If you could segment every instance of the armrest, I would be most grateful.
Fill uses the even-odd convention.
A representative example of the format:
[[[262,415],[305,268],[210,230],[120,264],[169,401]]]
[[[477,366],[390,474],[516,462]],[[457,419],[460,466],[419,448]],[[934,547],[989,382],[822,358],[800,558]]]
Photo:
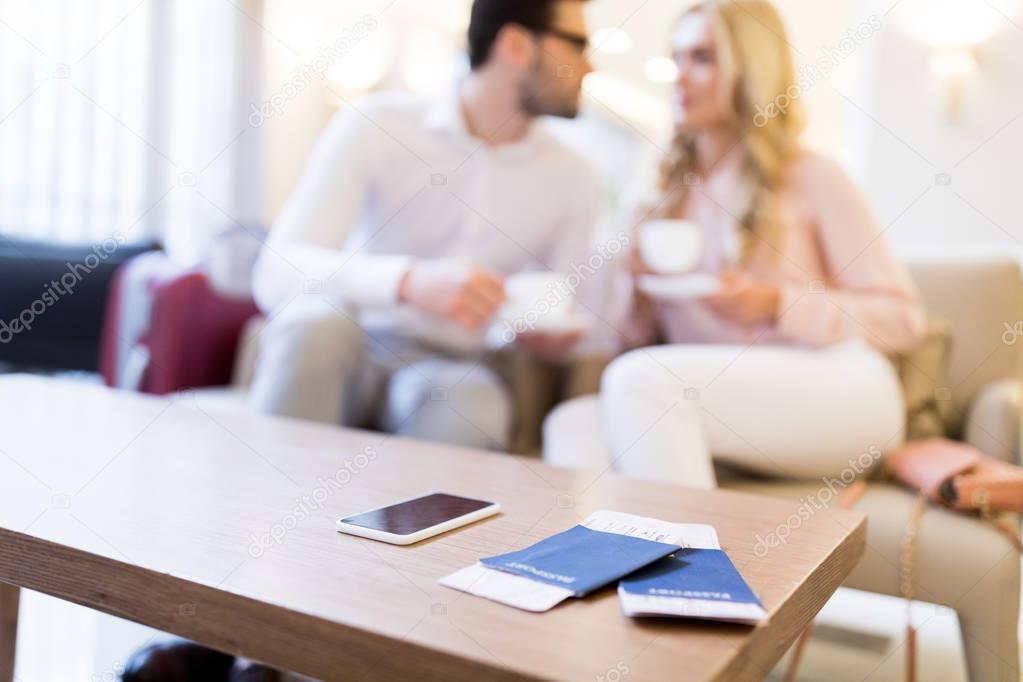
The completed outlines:
[[[137,256],[125,262],[118,270],[111,287],[104,316],[100,363],[101,371],[107,386],[140,391],[146,367],[149,363],[148,350],[140,341],[150,326],[155,296],[152,283],[178,275],[182,271],[163,252],[155,251]]]
[[[247,385],[250,379],[259,330],[256,322],[246,328],[248,321],[260,313],[250,298],[238,298],[220,293],[201,269],[182,269],[160,251],[134,257],[119,270],[107,305],[101,362],[102,373],[108,385],[158,394],[163,394],[187,388],[222,385],[231,380],[239,339],[245,327],[247,343],[232,376],[241,385]]]
[[[260,336],[267,324],[267,318],[262,315],[255,315],[244,324],[239,338],[238,347],[232,372],[231,384],[236,387],[246,389],[251,386],[256,369],[260,347]]]
[[[150,285],[153,295],[152,314],[142,342],[148,349],[150,359],[142,386],[143,392],[160,395],[188,388],[226,385],[231,379],[239,338],[245,323],[259,312],[253,301],[222,296],[214,290],[205,274],[194,270],[155,280]]]
[[[1023,404],[1023,387],[1017,379],[1003,379],[991,383],[982,389],[975,399],[968,412],[964,432],[964,441],[987,454],[1015,463],[1020,463],[1021,441],[1020,423]]]

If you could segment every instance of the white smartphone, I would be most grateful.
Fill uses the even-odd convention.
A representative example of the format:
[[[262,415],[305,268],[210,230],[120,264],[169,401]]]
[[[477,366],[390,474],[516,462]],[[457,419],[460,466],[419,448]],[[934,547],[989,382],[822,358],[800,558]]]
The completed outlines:
[[[335,525],[340,532],[398,545],[412,544],[499,513],[500,504],[438,492],[434,492],[397,502],[394,504],[339,519]]]

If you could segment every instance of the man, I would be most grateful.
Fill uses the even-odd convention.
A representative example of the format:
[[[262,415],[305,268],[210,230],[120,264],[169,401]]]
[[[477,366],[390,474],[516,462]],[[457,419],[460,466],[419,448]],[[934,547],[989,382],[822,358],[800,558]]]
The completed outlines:
[[[588,166],[535,124],[538,116],[576,117],[583,77],[590,71],[583,6],[580,0],[475,0],[468,33],[470,72],[452,93],[434,102],[389,92],[343,108],[320,139],[305,174],[275,224],[255,270],[254,289],[261,308],[269,314],[250,400],[262,412],[358,426],[375,426],[401,435],[504,450],[514,417],[507,389],[484,359],[484,334],[504,300],[504,278],[526,270],[564,271],[588,258],[597,199],[596,182]],[[579,339],[580,333],[517,335],[516,343],[544,359],[563,357]]]

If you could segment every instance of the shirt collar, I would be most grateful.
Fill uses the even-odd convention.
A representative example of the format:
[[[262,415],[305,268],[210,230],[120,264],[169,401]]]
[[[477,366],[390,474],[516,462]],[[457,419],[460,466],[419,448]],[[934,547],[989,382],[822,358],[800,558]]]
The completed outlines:
[[[460,101],[459,84],[457,83],[443,94],[435,98],[427,110],[425,124],[428,129],[436,131],[453,133],[461,137],[471,137],[466,127]]]
[[[450,134],[460,141],[471,143],[474,148],[485,141],[472,135],[467,128],[461,103],[460,81],[436,98],[428,108],[424,121],[426,127],[431,130]],[[539,120],[533,120],[524,138],[515,142],[501,145],[492,149],[496,154],[512,158],[524,157],[537,149],[545,134]]]

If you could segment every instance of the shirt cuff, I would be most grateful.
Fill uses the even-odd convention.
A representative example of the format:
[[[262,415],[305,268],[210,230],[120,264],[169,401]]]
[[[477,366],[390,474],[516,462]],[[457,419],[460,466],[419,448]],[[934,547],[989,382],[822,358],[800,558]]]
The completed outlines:
[[[374,308],[394,306],[399,303],[399,289],[402,281],[412,264],[414,258],[404,255],[374,255],[361,258],[358,266],[352,267],[354,263],[348,263],[338,277],[333,278],[329,285],[331,293],[341,300],[349,302],[361,307]]]

